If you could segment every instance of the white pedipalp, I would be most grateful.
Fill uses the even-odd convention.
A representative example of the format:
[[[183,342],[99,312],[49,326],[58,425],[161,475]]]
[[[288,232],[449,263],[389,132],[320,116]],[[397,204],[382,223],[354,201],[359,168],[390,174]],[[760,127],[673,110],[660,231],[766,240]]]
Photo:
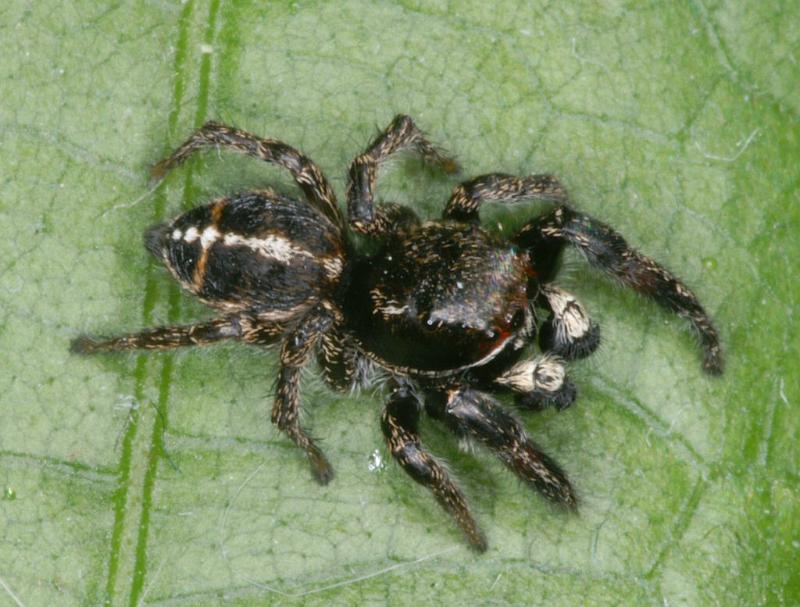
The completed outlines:
[[[585,336],[591,328],[591,322],[581,303],[573,296],[567,292],[552,285],[547,285],[543,292],[553,311],[556,320],[557,342],[572,342]]]
[[[558,357],[548,354],[544,354],[517,364],[494,381],[520,393],[529,393],[539,390],[547,392],[554,392],[560,389],[564,384],[566,373],[563,361]]]

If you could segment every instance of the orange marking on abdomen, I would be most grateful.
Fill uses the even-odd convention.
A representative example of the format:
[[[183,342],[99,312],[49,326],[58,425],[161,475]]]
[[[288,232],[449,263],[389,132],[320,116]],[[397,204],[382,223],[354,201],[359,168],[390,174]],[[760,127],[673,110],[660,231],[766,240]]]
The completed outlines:
[[[201,253],[196,265],[193,277],[193,286],[196,292],[200,292],[203,286],[210,249],[213,247],[214,242],[210,242],[209,246],[203,246]],[[225,208],[228,202],[228,198],[219,198],[211,204],[211,220],[209,224],[205,229],[212,228],[218,232],[218,226]]]
[[[211,247],[201,249],[201,254],[196,265],[193,277],[193,284],[195,291],[199,293],[201,290],[203,285],[209,253]]]
[[[223,212],[225,207],[227,206],[228,198],[221,198],[214,202],[211,211],[211,225],[216,228],[217,228]]]

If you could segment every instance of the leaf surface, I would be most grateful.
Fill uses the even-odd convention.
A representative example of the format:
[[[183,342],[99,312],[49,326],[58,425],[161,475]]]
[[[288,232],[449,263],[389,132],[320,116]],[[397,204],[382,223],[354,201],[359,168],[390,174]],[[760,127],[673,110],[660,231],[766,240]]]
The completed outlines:
[[[798,491],[798,233],[800,4],[788,2],[585,3],[315,2],[294,4],[197,0],[150,4],[73,2],[59,8],[13,0],[0,7],[0,409],[0,605],[266,605],[270,604],[793,605],[800,603],[800,507]],[[423,422],[423,438],[457,475],[491,544],[488,554],[476,557],[432,498],[387,460],[379,427],[381,391],[344,396],[328,392],[311,366],[302,381],[308,421],[337,469],[337,479],[324,489],[315,485],[299,452],[268,424],[276,353],[233,345],[163,355],[70,356],[68,342],[79,333],[106,334],[208,317],[208,311],[182,294],[140,246],[145,227],[218,195],[267,184],[294,191],[286,175],[247,159],[209,153],[191,161],[154,191],[147,184],[148,168],[205,120],[216,119],[297,145],[321,165],[342,197],[347,163],[399,112],[412,114],[432,139],[459,157],[465,177],[491,171],[558,174],[579,208],[618,228],[636,246],[682,276],[716,319],[727,355],[727,372],[719,380],[702,375],[696,346],[681,320],[603,279],[570,254],[561,284],[580,297],[603,329],[603,348],[571,369],[581,397],[572,409],[524,417],[529,431],[569,472],[583,499],[579,517],[560,514],[515,481],[487,452],[460,453],[452,436],[433,422]],[[381,198],[411,205],[424,217],[436,217],[457,181],[401,158],[380,179]],[[486,224],[506,234],[543,207],[525,205],[485,212]]]

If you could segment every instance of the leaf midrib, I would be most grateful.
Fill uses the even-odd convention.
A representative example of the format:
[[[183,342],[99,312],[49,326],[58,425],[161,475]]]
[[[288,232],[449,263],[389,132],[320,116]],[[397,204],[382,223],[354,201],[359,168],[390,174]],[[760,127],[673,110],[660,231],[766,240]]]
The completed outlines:
[[[144,402],[146,386],[155,381],[159,387],[156,407],[141,407],[133,414],[123,437],[119,466],[118,489],[114,497],[114,519],[104,603],[138,605],[144,592],[147,569],[147,546],[152,499],[159,463],[163,453],[163,436],[167,425],[169,397],[174,365],[174,356],[168,353],[162,358],[160,367],[153,378],[148,370],[148,354],[137,356],[134,374],[134,394],[138,402]],[[196,2],[190,1],[183,6],[178,22],[178,38],[175,46],[172,106],[168,119],[168,134],[177,132],[186,89],[191,27]],[[200,61],[194,125],[198,128],[207,118],[211,71],[211,54],[204,53]],[[151,260],[146,268],[142,314],[143,327],[152,325],[154,310],[158,301],[157,263]],[[203,44],[213,45],[221,0],[209,0]],[[169,323],[176,323],[180,314],[180,293],[177,285],[170,285],[167,297],[167,318]],[[167,198],[163,188],[159,188],[154,197],[152,220],[157,223],[165,218]],[[182,204],[185,209],[189,204],[192,187],[192,169],[190,165],[184,172]],[[131,579],[123,581],[119,578],[120,570],[131,571]],[[130,506],[140,506],[138,518],[128,511]],[[136,462],[135,457],[147,453],[145,462]],[[123,541],[132,537],[132,542]]]

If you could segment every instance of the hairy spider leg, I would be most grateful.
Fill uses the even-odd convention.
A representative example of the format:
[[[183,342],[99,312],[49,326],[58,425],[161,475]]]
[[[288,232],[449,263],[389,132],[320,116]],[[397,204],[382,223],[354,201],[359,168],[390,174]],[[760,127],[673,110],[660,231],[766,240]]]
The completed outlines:
[[[545,174],[520,177],[498,173],[493,173],[480,176],[464,182],[455,187],[443,213],[443,218],[475,223],[479,222],[479,208],[483,202],[493,202],[516,203],[524,200],[537,199],[558,202],[567,202],[566,190],[555,176]]]
[[[542,350],[556,355],[568,360],[573,360],[586,357],[596,350],[600,342],[600,333],[599,328],[589,317],[583,305],[571,294],[552,283],[540,285],[540,296],[537,301],[551,312],[550,318],[544,322],[539,331],[539,344]]]
[[[459,435],[475,438],[492,451],[519,478],[535,489],[550,501],[573,511],[577,510],[577,497],[568,479],[557,463],[544,453],[528,436],[520,422],[486,393],[464,387],[449,389],[438,399],[434,399],[433,406],[438,408],[433,416],[439,419]]]
[[[147,329],[137,332],[109,338],[96,338],[89,336],[80,336],[72,341],[70,349],[73,353],[85,355],[101,352],[141,349],[152,350],[165,350],[188,346],[205,346],[226,339],[238,339],[242,337],[243,331],[239,316],[232,316],[194,324],[181,326],[166,326]]]
[[[418,432],[419,402],[406,385],[401,385],[394,388],[384,409],[382,416],[382,428],[390,453],[403,469],[418,483],[430,489],[441,506],[454,518],[469,542],[472,548],[479,552],[484,552],[487,548],[486,538],[472,517],[463,494],[450,478],[446,470],[438,460],[421,444]]]
[[[339,323],[335,323],[331,328],[321,336],[321,341],[317,353],[317,359],[325,381],[334,391],[345,392],[353,387],[358,378],[360,357],[357,349],[348,337]]]
[[[659,264],[630,247],[623,237],[609,226],[587,215],[562,206],[549,213],[526,224],[514,240],[531,251],[534,261],[542,260],[543,265],[535,267],[541,276],[551,276],[555,271],[555,264],[563,247],[569,243],[582,252],[591,265],[600,269],[636,291],[650,298],[663,307],[688,320],[698,337],[704,353],[703,368],[708,374],[719,375],[723,370],[723,360],[718,335],[710,319],[697,298],[680,280]]]
[[[302,367],[305,365],[322,335],[329,329],[333,321],[333,314],[322,303],[307,314],[292,332],[288,334],[283,342],[280,355],[280,369],[277,382],[276,395],[271,417],[271,421],[308,455],[313,477],[322,485],[328,484],[334,475],[333,468],[325,456],[305,430],[301,427],[299,418],[300,404],[299,387]]]
[[[212,320],[186,325],[156,327],[108,338],[96,337],[84,335],[72,340],[70,350],[74,353],[84,355],[106,352],[142,349],[147,350],[168,350],[182,347],[211,345],[223,340],[230,339],[240,340],[250,344],[265,346],[275,344],[286,332],[286,327],[283,323],[272,322],[259,318],[257,314],[236,314]]]
[[[180,165],[193,153],[203,148],[217,146],[277,165],[288,170],[309,201],[313,204],[338,226],[342,226],[343,222],[333,191],[321,170],[313,161],[296,149],[278,140],[260,137],[248,132],[215,122],[208,122],[190,136],[187,140],[168,157],[157,163],[151,170],[151,176],[158,181],[170,170]]]
[[[401,150],[412,147],[420,154],[425,162],[438,167],[448,173],[456,172],[458,167],[455,161],[441,153],[425,136],[408,115],[397,115],[391,123],[370,145],[365,152],[357,157],[350,165],[346,192],[349,221],[352,228],[359,233],[375,235],[386,234],[396,229],[397,224],[401,225],[416,220],[412,210],[393,203],[380,205],[374,205],[375,185],[380,164],[393,154]]]

